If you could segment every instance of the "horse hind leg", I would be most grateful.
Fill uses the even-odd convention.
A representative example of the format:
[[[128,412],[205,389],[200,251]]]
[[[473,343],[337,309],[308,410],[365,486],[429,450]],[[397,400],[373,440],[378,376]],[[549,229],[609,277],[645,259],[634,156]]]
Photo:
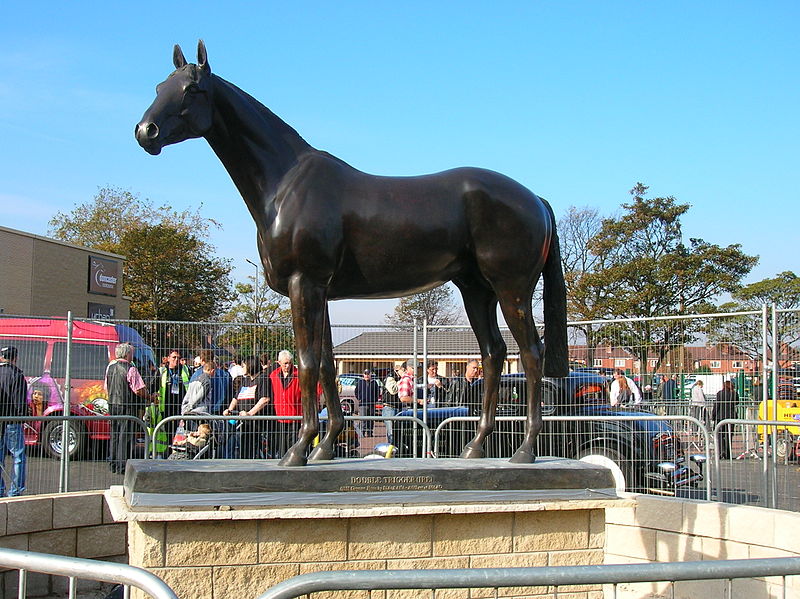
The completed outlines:
[[[484,375],[484,394],[481,415],[473,439],[467,443],[460,458],[483,458],[486,454],[484,447],[485,439],[494,431],[500,376],[506,355],[506,345],[499,330],[496,312],[498,300],[493,291],[479,281],[456,280],[455,282],[461,292],[467,314],[480,348]]]
[[[531,463],[535,461],[536,438],[541,431],[543,424],[541,410],[541,389],[543,346],[536,330],[532,312],[532,290],[530,294],[519,294],[511,292],[501,293],[499,298],[501,309],[511,332],[519,346],[521,358],[528,383],[527,388],[527,411],[525,433],[522,443],[509,461],[516,463]]]
[[[336,382],[336,377],[332,347],[332,340],[328,310],[326,305],[321,357],[320,366],[320,382],[326,402],[328,421],[326,432],[322,439],[309,455],[309,460],[332,460],[335,455],[335,445],[340,434],[344,428],[344,419]]]

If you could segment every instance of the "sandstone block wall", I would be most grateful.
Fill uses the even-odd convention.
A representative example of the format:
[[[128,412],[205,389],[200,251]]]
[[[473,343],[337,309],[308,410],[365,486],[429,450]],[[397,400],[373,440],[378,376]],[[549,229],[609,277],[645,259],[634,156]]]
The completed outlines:
[[[605,560],[607,564],[738,559],[800,556],[800,514],[772,509],[644,495],[637,495],[635,506],[610,507],[606,512],[606,533]],[[700,597],[746,597],[750,599],[781,597],[783,581],[779,579],[743,579],[732,581],[729,595],[726,581],[676,582],[674,590],[674,599],[696,599]],[[671,596],[667,583],[619,585],[618,592],[620,598]],[[800,597],[800,576],[787,578],[785,597]]]
[[[554,565],[586,565],[603,563],[604,525],[603,509],[575,509],[556,511],[412,514],[371,517],[327,517],[246,519],[229,521],[209,520],[133,521],[129,522],[130,564],[149,569],[170,585],[181,598],[220,599],[224,597],[256,597],[272,586],[290,577],[309,572],[348,569],[369,570],[437,568],[520,567]],[[337,597],[388,599],[419,597],[421,591],[341,592]],[[552,588],[510,588],[500,590],[499,597],[521,597],[552,596]],[[486,589],[457,589],[436,593],[441,598],[492,597],[495,591]],[[560,596],[575,599],[599,599],[602,595],[600,587],[562,589]]]
[[[115,522],[106,503],[103,491],[30,496],[0,500],[0,547],[123,563],[127,563],[127,524]],[[68,582],[66,578],[29,573],[27,580],[28,597],[46,596],[59,593],[66,593]],[[17,597],[18,573],[14,570],[0,573],[0,597]],[[83,591],[102,586],[90,581],[80,581],[78,590]]]

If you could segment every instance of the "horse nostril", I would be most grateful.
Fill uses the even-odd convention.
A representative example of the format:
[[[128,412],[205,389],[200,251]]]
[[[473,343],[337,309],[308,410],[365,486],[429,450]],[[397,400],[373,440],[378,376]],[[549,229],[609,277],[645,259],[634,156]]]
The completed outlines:
[[[135,136],[140,142],[151,141],[157,138],[159,134],[158,126],[154,123],[150,122],[149,123],[141,122],[135,127]]]

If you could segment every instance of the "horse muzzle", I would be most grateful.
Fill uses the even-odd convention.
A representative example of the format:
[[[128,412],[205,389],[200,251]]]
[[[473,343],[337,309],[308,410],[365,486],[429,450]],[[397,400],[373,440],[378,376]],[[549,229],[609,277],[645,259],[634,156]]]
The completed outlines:
[[[143,121],[138,123],[135,129],[135,136],[140,146],[147,152],[152,155],[156,155],[160,154],[162,147],[161,141],[159,136],[160,132],[158,127],[155,123]]]

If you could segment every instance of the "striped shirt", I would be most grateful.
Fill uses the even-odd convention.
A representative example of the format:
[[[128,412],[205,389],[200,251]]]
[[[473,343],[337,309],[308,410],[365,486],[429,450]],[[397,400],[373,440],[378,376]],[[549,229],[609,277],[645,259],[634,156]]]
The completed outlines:
[[[407,397],[414,398],[414,387],[415,387],[413,375],[406,373],[399,382],[398,387],[398,396],[402,398],[403,397]]]

